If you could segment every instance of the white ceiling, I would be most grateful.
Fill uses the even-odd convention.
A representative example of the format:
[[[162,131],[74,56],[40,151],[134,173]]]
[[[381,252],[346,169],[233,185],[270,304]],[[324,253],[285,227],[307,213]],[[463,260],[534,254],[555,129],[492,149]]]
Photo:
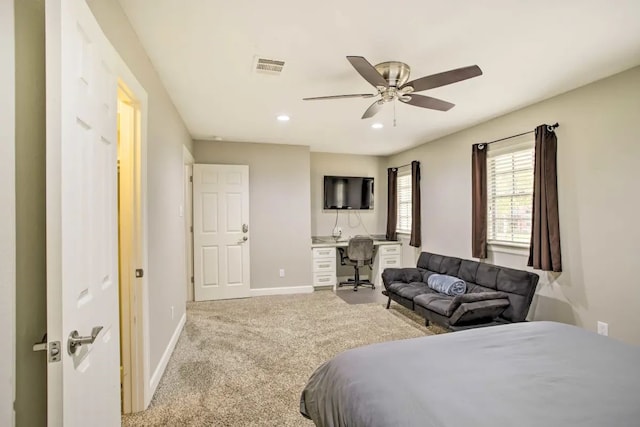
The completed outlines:
[[[253,0],[119,0],[194,139],[205,139],[308,145],[312,151],[385,155],[415,146],[572,89],[640,64],[640,0],[538,0],[534,1],[492,0],[473,1],[463,0],[326,0],[319,2],[292,0],[257,1]],[[411,79],[468,65],[479,64],[485,75],[421,93],[457,104],[448,113],[399,104],[396,109],[397,127],[393,127],[393,104],[385,104],[383,111],[370,120],[359,119],[373,99],[350,99],[302,102],[302,97],[376,92],[344,58],[348,55],[365,56],[372,64],[392,60],[405,62],[412,67]],[[253,70],[255,55],[287,62],[280,76],[256,74]],[[278,114],[288,114],[292,119],[285,123],[275,120]],[[370,128],[375,121],[385,124],[381,131]]]

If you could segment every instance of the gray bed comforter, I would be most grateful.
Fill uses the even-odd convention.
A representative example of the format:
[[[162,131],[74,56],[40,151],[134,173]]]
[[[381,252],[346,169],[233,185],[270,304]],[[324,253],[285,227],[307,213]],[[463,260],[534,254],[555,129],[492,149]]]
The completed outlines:
[[[346,351],[320,366],[310,378],[301,396],[301,413],[323,427],[429,426],[438,427],[519,427],[536,426],[589,427],[640,426],[640,347],[633,346],[572,326],[551,322],[530,322],[470,330],[435,336],[377,344]]]

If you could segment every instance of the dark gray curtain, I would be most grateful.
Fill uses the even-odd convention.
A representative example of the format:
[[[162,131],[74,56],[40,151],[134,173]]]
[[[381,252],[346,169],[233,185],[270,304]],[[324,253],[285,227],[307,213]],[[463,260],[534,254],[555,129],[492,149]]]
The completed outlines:
[[[530,253],[527,265],[540,270],[562,272],[558,204],[557,179],[557,138],[552,127],[542,124],[535,129],[535,156],[533,202],[533,217]]]
[[[420,161],[412,161],[411,165],[412,199],[412,222],[411,229],[410,246],[417,247],[421,247],[421,201],[420,178]]]
[[[486,162],[487,144],[474,144],[472,148],[472,257],[483,259],[487,258],[487,171]]]
[[[388,191],[387,214],[387,223],[386,238],[389,240],[396,240],[397,236],[396,228],[397,226],[397,168],[388,168]]]

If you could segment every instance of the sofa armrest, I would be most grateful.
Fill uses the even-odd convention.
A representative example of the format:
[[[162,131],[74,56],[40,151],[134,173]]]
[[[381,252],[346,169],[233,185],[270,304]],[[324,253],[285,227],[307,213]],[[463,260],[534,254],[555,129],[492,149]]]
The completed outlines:
[[[454,302],[459,303],[457,304],[468,303],[498,299],[508,299],[508,294],[498,291],[492,291],[488,292],[475,292],[458,295],[454,296]]]
[[[449,323],[453,325],[470,322],[483,319],[492,320],[498,317],[509,305],[509,300],[505,298],[498,299],[494,299],[464,303],[459,306],[449,319]]]
[[[385,289],[392,283],[397,282],[411,283],[412,282],[418,282],[422,280],[422,274],[418,268],[386,268],[382,274],[382,278]]]

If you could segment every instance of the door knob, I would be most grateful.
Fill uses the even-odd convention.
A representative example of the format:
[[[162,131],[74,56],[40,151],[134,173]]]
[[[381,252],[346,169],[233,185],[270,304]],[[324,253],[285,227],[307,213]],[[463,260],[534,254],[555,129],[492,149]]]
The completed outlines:
[[[90,336],[80,336],[77,330],[72,331],[69,336],[68,343],[68,351],[70,355],[75,354],[77,348],[84,344],[93,344],[97,337],[100,332],[103,328],[102,326],[97,326],[93,328]]]
[[[248,231],[248,224],[243,224],[242,227],[242,231],[243,233],[247,233]]]
[[[241,244],[247,241],[248,239],[248,237],[247,236],[243,236],[241,240],[237,242],[240,244]]]

